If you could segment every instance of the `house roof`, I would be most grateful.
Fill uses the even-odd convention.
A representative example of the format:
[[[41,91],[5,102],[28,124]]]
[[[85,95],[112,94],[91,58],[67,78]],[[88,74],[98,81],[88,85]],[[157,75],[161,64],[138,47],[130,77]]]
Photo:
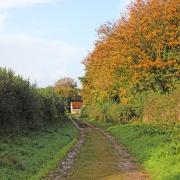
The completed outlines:
[[[83,102],[71,102],[71,107],[74,109],[79,109],[83,106]]]

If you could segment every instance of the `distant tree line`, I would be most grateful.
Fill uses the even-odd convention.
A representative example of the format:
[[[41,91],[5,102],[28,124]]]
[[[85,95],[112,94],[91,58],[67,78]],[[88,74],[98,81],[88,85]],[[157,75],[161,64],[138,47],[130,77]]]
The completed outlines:
[[[5,130],[22,129],[20,130],[29,129],[38,129],[51,124],[62,121],[64,118],[65,114],[64,101],[62,97],[54,91],[52,87],[44,88],[37,88],[36,85],[30,84],[29,80],[25,80],[20,76],[15,75],[15,73],[11,70],[3,68],[0,68],[0,131]]]

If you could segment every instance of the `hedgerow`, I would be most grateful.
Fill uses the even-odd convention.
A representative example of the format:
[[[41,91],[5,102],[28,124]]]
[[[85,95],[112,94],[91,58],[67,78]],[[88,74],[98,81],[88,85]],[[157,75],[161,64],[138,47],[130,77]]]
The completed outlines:
[[[138,119],[140,115],[132,105],[128,105],[116,104],[112,102],[108,102],[104,104],[100,104],[86,105],[81,111],[81,117],[89,117],[90,119],[102,121],[107,122],[122,123],[122,124],[130,122],[133,120]]]
[[[64,103],[61,97],[56,93],[55,93],[51,87],[42,89],[37,88],[36,85],[30,83],[29,80],[26,80],[21,77],[17,75],[11,70],[4,68],[0,68],[0,129],[1,131],[21,129],[34,129],[41,128],[51,123],[56,122],[61,120],[64,115]]]

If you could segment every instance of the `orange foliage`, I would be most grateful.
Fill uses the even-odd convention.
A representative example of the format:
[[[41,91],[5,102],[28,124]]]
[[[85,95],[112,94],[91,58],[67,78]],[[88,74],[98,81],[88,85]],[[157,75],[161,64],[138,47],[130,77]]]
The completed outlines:
[[[99,38],[95,45],[94,51],[88,55],[86,59],[83,62],[86,68],[85,80],[83,83],[83,94],[85,102],[89,103],[93,101],[99,101],[101,102],[109,100],[121,101],[127,103],[130,101],[133,90],[140,91],[140,89],[147,90],[156,90],[155,85],[163,92],[168,92],[173,86],[172,79],[176,77],[179,72],[180,50],[180,0],[136,0],[136,2],[129,5],[127,16],[121,17],[115,24],[108,23],[100,27],[98,31]]]

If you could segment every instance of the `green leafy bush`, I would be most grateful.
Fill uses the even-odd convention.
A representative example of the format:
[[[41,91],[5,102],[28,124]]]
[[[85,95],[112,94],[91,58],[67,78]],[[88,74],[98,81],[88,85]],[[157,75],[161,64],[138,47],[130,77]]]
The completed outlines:
[[[48,123],[52,123],[53,121],[61,119],[64,114],[64,104],[60,96],[54,92],[52,88],[42,89],[38,89],[35,85],[31,85],[29,81],[22,78],[22,77],[15,75],[13,71],[1,68],[0,69],[0,127],[1,131],[4,130],[24,129],[28,128],[29,129],[42,127]]]
[[[144,121],[146,122],[150,122],[167,123],[179,123],[180,121],[180,89],[178,89],[169,95],[163,95],[155,94],[150,96],[145,104],[144,113]]]
[[[125,104],[119,104],[111,102],[107,102],[103,104],[93,104],[87,105],[82,109],[81,113],[81,117],[88,117],[91,119],[107,122],[127,123],[136,120],[147,123],[151,123],[154,122],[164,124],[171,124],[175,123],[175,124],[180,122],[180,89],[177,84],[177,89],[169,94],[165,94],[163,95],[159,93],[155,93],[151,91],[138,94],[135,95],[131,103],[132,104],[123,105]]]
[[[44,121],[44,122],[49,123],[58,122],[56,121],[61,120],[64,116],[65,109],[64,107],[64,103],[61,97],[56,93],[55,94],[54,90],[51,87],[47,88],[39,89],[38,91],[40,99],[41,108],[40,113],[41,111],[41,119],[45,120]]]
[[[135,109],[134,110],[133,106],[129,105],[116,104],[111,102],[100,105],[101,104],[96,105],[89,105],[84,107],[81,112],[81,117],[85,117],[86,116],[90,118],[91,119],[102,121],[111,122],[123,123],[127,123],[133,120],[133,119],[137,119],[139,116]]]

